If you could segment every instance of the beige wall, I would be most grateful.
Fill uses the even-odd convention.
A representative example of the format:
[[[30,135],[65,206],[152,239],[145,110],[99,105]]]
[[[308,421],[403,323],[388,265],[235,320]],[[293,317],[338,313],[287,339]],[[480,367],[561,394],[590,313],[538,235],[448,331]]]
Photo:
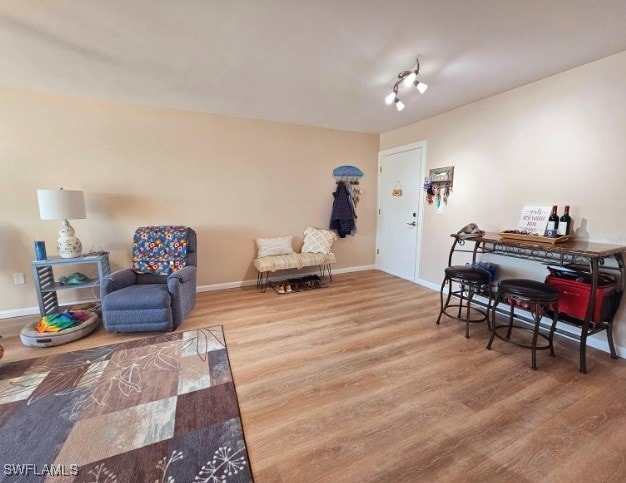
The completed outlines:
[[[365,193],[358,207],[358,235],[334,242],[338,269],[374,264],[378,136],[286,124],[33,93],[0,88],[0,311],[36,306],[30,263],[33,258],[32,240],[45,240],[49,254],[54,254],[59,222],[39,220],[36,189],[61,187],[85,191],[88,219],[72,221],[86,252],[93,246],[109,250],[114,270],[129,265],[130,243],[135,227],[148,224],[182,224],[196,228],[199,238],[199,285],[213,285],[257,278],[251,263],[255,254],[254,237],[295,235],[294,248],[299,251],[304,227],[328,227],[335,183],[331,175],[333,167],[346,164],[359,166],[365,173],[362,183]],[[13,282],[14,272],[25,272],[28,284],[16,287]]]
[[[449,234],[472,221],[489,232],[515,227],[522,206],[530,204],[549,205],[558,204],[560,213],[565,204],[570,204],[576,230],[583,225],[591,241],[626,245],[626,162],[626,52],[624,52],[487,99],[482,100],[433,118],[381,135],[381,150],[424,140],[428,143],[427,168],[455,165],[454,189],[444,215],[437,216],[435,206],[425,206],[420,279],[440,284],[450,244]],[[503,274],[530,273],[539,278],[545,276],[545,267],[528,268],[528,264],[500,257],[496,262],[504,268]],[[625,301],[618,315],[617,343],[626,347]]]

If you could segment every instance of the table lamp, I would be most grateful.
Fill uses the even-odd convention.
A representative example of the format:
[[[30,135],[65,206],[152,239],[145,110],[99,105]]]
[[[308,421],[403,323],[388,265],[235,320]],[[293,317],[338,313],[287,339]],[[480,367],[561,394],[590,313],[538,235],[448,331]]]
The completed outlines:
[[[59,256],[62,258],[74,258],[82,255],[82,245],[79,239],[75,235],[75,231],[68,221],[68,219],[86,219],[86,213],[83,191],[64,190],[61,188],[58,190],[37,190],[38,201],[41,220],[64,220],[59,231],[59,238],[57,244]]]

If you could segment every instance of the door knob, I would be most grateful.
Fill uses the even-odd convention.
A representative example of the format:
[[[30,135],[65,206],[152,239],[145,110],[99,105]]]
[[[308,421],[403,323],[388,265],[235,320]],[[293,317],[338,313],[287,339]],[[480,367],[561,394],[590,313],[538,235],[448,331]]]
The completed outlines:
[[[407,223],[407,225],[414,226],[416,226],[416,222],[415,221],[411,223]]]

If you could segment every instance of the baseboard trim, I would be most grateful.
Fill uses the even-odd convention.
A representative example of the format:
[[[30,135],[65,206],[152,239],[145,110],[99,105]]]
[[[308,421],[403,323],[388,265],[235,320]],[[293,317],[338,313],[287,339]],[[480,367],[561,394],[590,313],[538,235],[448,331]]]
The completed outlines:
[[[340,274],[354,272],[362,271],[371,270],[375,269],[375,265],[371,265],[359,266],[346,268],[338,269],[332,269],[332,273],[335,274]]]
[[[440,286],[422,279],[419,279],[414,282],[416,283],[423,286],[427,288],[429,288],[435,291],[440,291]]]
[[[239,288],[256,284],[256,280],[243,280],[245,281],[228,282],[226,283],[207,285],[196,286],[196,293],[204,292],[222,290],[235,288]]]
[[[25,308],[14,309],[4,310],[0,311],[0,319],[5,319],[24,316],[33,315],[39,314],[39,307],[27,307]]]
[[[0,311],[0,320],[10,318],[33,315],[39,315],[40,314],[38,305],[37,306],[29,307],[16,309],[12,309]],[[97,302],[93,299],[85,299],[87,300],[71,301],[62,303],[63,306]]]

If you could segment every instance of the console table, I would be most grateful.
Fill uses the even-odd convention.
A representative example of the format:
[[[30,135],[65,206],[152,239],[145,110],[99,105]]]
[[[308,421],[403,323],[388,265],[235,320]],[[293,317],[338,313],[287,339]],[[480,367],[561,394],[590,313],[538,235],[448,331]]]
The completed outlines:
[[[87,288],[99,286],[105,276],[110,274],[110,267],[108,255],[107,253],[95,255],[85,255],[73,258],[62,258],[58,256],[51,256],[44,260],[39,260],[31,262],[33,273],[33,277],[37,294],[41,317],[62,311],[58,304],[57,291],[61,290]],[[79,264],[96,264],[98,271],[98,279],[93,280],[82,284],[63,284],[54,281],[53,266],[81,265]]]
[[[611,357],[617,359],[613,337],[613,320],[624,292],[626,276],[623,254],[626,250],[625,246],[570,240],[555,244],[505,238],[496,233],[486,233],[481,236],[467,238],[463,238],[456,234],[450,235],[455,239],[450,254],[450,259],[457,246],[462,246],[467,242],[474,242],[473,250],[462,250],[472,252],[472,261],[477,262],[476,258],[479,253],[498,255],[541,262],[545,264],[586,270],[591,275],[591,288],[590,297],[584,319],[580,320],[559,313],[559,320],[580,327],[580,371],[586,374],[586,344],[588,336],[606,330]],[[596,302],[596,290],[598,286],[598,275],[601,270],[613,271],[618,274],[615,292],[615,303],[605,322],[595,323],[591,321]],[[614,265],[606,262],[614,259]]]

